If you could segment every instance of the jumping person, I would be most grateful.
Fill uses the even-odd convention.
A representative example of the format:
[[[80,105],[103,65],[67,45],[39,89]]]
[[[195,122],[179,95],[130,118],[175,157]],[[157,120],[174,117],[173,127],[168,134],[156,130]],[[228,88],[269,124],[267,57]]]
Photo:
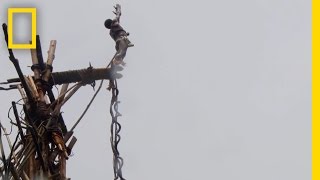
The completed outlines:
[[[113,60],[113,64],[118,65],[120,64],[125,65],[125,64],[123,60],[126,54],[127,48],[130,47],[134,46],[129,40],[127,37],[129,34],[120,26],[121,6],[118,4],[116,4],[114,14],[116,14],[116,18],[112,20],[111,19],[107,19],[104,23],[105,27],[108,29],[110,29],[110,33],[109,33],[112,38],[116,43],[116,45],[115,47],[117,52],[116,53]]]

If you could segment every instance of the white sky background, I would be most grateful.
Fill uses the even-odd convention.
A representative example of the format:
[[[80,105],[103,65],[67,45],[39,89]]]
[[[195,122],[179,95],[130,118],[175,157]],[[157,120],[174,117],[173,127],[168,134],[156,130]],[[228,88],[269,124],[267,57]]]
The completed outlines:
[[[6,7],[37,7],[38,25],[37,30],[41,37],[42,47],[45,59],[50,39],[58,40],[54,71],[61,71],[88,67],[90,61],[94,67],[104,67],[115,52],[114,44],[103,25],[104,19],[115,17],[112,13],[114,3],[121,3],[123,12],[121,22],[124,28],[131,33],[130,39],[136,46],[129,49],[125,60],[127,64],[123,72],[124,77],[118,81],[120,92],[120,110],[123,115],[119,120],[123,127],[121,132],[122,138],[119,149],[124,161],[123,175],[126,179],[179,180],[207,179],[228,180],[294,180],[311,179],[311,1],[299,0],[248,0],[150,1],[146,0],[126,1],[62,1],[0,0],[0,22],[6,22]],[[110,117],[108,109],[110,101],[110,93],[104,88],[76,130],[75,135],[78,139],[73,151],[73,155],[68,162],[68,177],[75,179],[113,179],[112,154],[109,141],[110,133]],[[63,108],[65,121],[70,128],[88,103],[94,92],[90,86],[85,86]],[[13,66],[9,60],[2,32],[0,32],[0,81],[17,76]],[[16,90],[8,92],[0,91],[0,121],[7,121],[7,111],[12,101],[20,98]],[[14,51],[25,74],[31,74],[31,60],[29,51]]]

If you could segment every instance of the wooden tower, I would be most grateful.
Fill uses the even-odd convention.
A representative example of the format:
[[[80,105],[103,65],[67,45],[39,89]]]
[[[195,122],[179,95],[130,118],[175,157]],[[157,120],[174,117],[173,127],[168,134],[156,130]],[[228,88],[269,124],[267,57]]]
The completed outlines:
[[[0,150],[1,156],[0,179],[8,180],[12,179],[17,180],[67,180],[66,163],[73,147],[77,140],[73,135],[74,129],[81,119],[83,115],[71,129],[67,129],[60,111],[61,107],[66,103],[79,88],[85,85],[90,85],[94,86],[96,80],[101,80],[101,83],[92,100],[87,107],[88,108],[101,87],[103,80],[109,80],[109,90],[112,90],[113,96],[111,102],[110,111],[114,125],[111,130],[111,139],[112,147],[116,146],[119,131],[117,123],[118,112],[113,112],[114,106],[117,106],[117,96],[118,92],[116,80],[123,76],[117,72],[123,69],[121,66],[113,64],[113,58],[106,68],[97,68],[89,67],[84,69],[60,72],[52,72],[57,40],[51,40],[46,61],[44,62],[41,46],[40,38],[37,34],[36,43],[36,49],[30,49],[32,64],[31,68],[34,74],[27,76],[23,74],[18,61],[15,57],[12,49],[8,49],[10,62],[12,62],[18,74],[18,78],[8,79],[7,82],[0,84],[9,84],[8,88],[0,87],[3,90],[17,89],[20,93],[22,99],[19,103],[13,101],[11,110],[15,117],[10,121],[17,133],[15,140],[11,141],[5,129],[1,124],[0,135]],[[117,149],[113,147],[114,157],[114,167],[115,179],[123,179],[121,171],[122,164],[122,160]],[[61,85],[60,91],[57,97],[53,96],[52,87],[56,85]],[[8,43],[8,38],[7,25],[3,23],[2,27],[5,35],[6,42]],[[6,136],[10,149],[6,154],[3,138]],[[117,4],[115,13],[117,18],[121,18],[120,5]]]

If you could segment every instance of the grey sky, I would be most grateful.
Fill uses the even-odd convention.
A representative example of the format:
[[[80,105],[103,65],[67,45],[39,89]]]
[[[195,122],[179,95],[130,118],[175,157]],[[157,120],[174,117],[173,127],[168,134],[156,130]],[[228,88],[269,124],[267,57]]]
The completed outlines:
[[[125,161],[123,172],[126,179],[179,180],[208,179],[213,180],[298,180],[311,179],[311,8],[311,1],[299,0],[248,0],[150,1],[146,0],[126,1],[75,1],[50,0],[35,1],[1,0],[0,21],[6,23],[6,7],[36,6],[38,13],[38,33],[41,37],[43,52],[46,52],[50,39],[57,39],[56,58],[53,65],[55,71],[59,71],[87,67],[90,61],[94,67],[105,66],[114,53],[114,44],[103,25],[105,19],[113,16],[112,12],[114,3],[121,3],[123,12],[121,22],[125,29],[131,33],[130,40],[135,44],[134,48],[129,49],[126,58],[127,66],[123,72],[124,77],[119,82],[121,104],[119,108],[123,115],[120,119],[122,126],[120,152]],[[108,112],[110,93],[104,88],[76,130],[77,143],[73,150],[73,155],[68,162],[68,177],[75,179],[113,179],[112,154],[109,141],[110,116]],[[84,109],[94,92],[91,87],[87,86],[82,88],[63,109],[65,121],[70,127]],[[3,33],[0,33],[1,42],[0,47],[0,82],[16,76],[14,69],[7,58],[8,54],[4,46]],[[15,90],[10,92],[0,92],[0,121],[7,121],[6,114],[12,100],[21,98]],[[26,74],[32,74],[28,67],[31,63],[29,51],[16,51],[16,57],[20,60],[21,66]]]

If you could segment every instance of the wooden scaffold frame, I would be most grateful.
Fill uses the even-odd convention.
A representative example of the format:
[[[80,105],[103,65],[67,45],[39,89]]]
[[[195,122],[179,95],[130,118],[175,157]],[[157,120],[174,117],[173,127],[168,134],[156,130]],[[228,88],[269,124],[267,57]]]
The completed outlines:
[[[115,7],[115,12],[116,17],[112,22],[110,30],[110,35],[115,41],[117,51],[106,68],[93,68],[91,65],[87,68],[83,69],[59,72],[53,72],[53,65],[57,41],[51,39],[48,51],[46,64],[43,59],[41,44],[39,34],[36,38],[36,49],[30,49],[32,64],[33,75],[25,76],[20,67],[18,59],[15,57],[12,49],[8,49],[10,62],[12,62],[18,74],[18,78],[12,78],[0,84],[10,86],[6,88],[0,86],[0,90],[8,90],[17,89],[20,93],[22,102],[18,102],[12,101],[12,106],[9,111],[13,112],[14,118],[10,121],[17,131],[17,135],[12,144],[5,127],[0,123],[0,162],[0,179],[8,180],[12,179],[17,180],[36,180],[40,179],[67,180],[66,163],[77,139],[73,134],[75,128],[82,118],[90,106],[102,86],[103,80],[109,80],[109,85],[108,89],[112,92],[110,111],[112,117],[111,130],[111,142],[114,155],[114,173],[115,179],[123,179],[121,169],[123,161],[119,154],[117,147],[119,140],[120,125],[116,118],[121,115],[118,111],[118,102],[117,98],[119,93],[116,80],[123,76],[118,72],[123,70],[123,61],[128,47],[133,46],[126,36],[130,35],[124,31],[120,24],[121,7],[117,4]],[[96,80],[101,80],[99,87],[85,110],[72,128],[68,131],[60,111],[62,106],[83,86],[88,84],[94,86]],[[9,154],[5,154],[3,141],[3,137],[6,137],[10,149]],[[62,85],[59,93],[56,98],[52,91],[52,87],[56,85]],[[3,24],[2,26],[7,44],[8,46],[8,34],[7,25]],[[17,110],[21,108],[22,114]],[[70,87],[70,83],[76,83]]]

